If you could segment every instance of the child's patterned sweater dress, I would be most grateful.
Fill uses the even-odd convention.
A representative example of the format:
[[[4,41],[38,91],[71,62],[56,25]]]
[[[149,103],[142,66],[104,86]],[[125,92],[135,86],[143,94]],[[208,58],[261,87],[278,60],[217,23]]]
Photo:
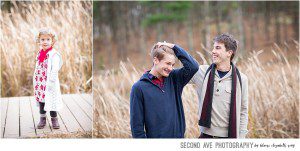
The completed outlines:
[[[38,58],[36,60],[38,65],[36,67],[34,81],[35,81],[34,90],[34,94],[37,102],[40,102],[45,103],[44,98],[45,100],[45,92],[47,76],[46,74],[48,65],[48,60],[49,54],[47,54],[45,60],[42,62],[39,61]],[[38,56],[40,55],[41,52],[40,52]]]
[[[58,71],[59,71],[62,65],[62,58],[59,52],[54,49],[49,49],[51,50],[46,50],[46,55],[42,62],[39,60],[40,53],[45,53],[45,52],[40,52],[44,50],[41,50],[36,58],[36,64],[33,79],[34,93],[37,103],[42,102],[40,103],[45,103],[45,110],[48,111],[58,111],[63,107],[61,95],[60,86],[58,75]]]

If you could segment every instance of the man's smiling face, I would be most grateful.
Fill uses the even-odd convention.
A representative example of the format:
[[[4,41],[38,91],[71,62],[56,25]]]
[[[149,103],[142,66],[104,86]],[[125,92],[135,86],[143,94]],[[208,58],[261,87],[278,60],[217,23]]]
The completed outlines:
[[[161,60],[157,60],[159,59],[155,58],[154,62],[156,69],[157,73],[161,76],[166,77],[168,77],[171,71],[172,71],[176,61],[176,57],[175,56],[171,54],[165,53],[164,56],[165,57]]]
[[[233,52],[234,51],[230,50],[226,51],[225,45],[222,43],[214,42],[212,53],[212,57],[213,63],[218,64],[219,64],[230,61],[230,58]]]

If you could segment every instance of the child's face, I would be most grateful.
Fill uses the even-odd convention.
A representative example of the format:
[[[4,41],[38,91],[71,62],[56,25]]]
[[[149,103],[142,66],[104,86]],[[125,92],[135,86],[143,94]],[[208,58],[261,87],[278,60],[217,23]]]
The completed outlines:
[[[51,36],[47,34],[44,34],[40,36],[39,43],[41,46],[43,50],[49,49],[52,45],[52,37]]]

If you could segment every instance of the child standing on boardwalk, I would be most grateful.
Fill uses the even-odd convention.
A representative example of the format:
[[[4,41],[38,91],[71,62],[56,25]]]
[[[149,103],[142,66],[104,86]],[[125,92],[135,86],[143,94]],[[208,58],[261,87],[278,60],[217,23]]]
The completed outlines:
[[[53,46],[56,41],[56,35],[52,30],[48,29],[41,29],[38,34],[36,41],[40,47],[40,49],[36,58],[36,62],[34,74],[33,79],[34,95],[39,107],[40,116],[40,120],[37,128],[40,129],[44,128],[46,124],[46,111],[50,111],[51,121],[53,129],[59,129],[60,127],[58,122],[57,113],[63,106],[62,101],[58,73],[62,65],[62,58],[60,53],[53,48]]]

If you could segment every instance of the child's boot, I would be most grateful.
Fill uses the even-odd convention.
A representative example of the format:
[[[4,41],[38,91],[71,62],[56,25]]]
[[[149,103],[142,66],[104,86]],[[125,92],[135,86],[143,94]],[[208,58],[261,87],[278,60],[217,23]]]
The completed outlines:
[[[56,117],[52,117],[51,120],[53,129],[59,129],[60,127],[58,122],[58,118]]]
[[[40,118],[40,121],[37,126],[38,129],[43,129],[45,127],[46,123],[46,115],[44,114],[42,114]]]

